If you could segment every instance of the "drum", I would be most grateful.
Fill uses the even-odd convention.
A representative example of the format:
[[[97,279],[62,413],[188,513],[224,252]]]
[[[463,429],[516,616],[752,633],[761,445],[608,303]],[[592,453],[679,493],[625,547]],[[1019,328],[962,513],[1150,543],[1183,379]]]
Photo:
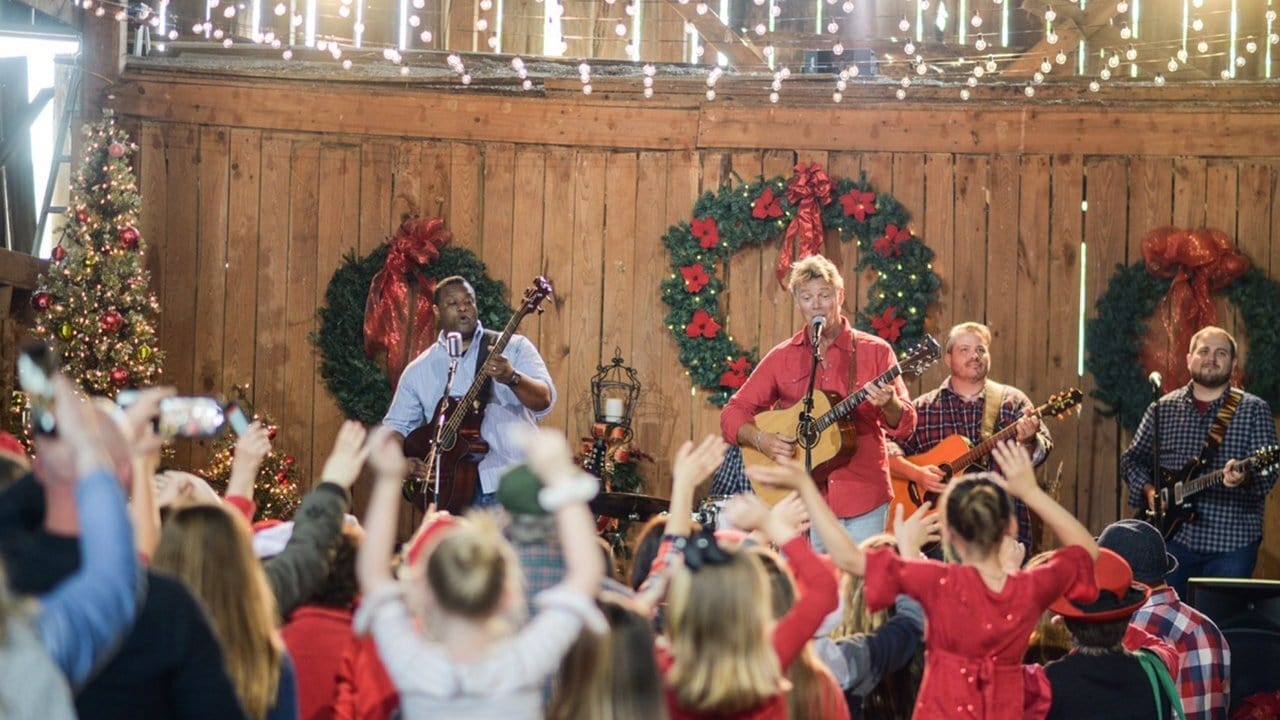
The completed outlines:
[[[693,513],[693,521],[713,530],[720,529],[720,517],[731,496],[719,496],[713,495],[704,499]]]

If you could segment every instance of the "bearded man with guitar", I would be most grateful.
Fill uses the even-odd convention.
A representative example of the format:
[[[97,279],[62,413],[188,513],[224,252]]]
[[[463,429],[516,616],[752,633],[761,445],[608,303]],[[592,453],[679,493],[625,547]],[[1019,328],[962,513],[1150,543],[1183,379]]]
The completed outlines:
[[[550,287],[542,277],[526,293],[525,302],[501,335],[485,330],[479,321],[475,292],[470,283],[459,275],[439,280],[434,293],[434,311],[440,338],[406,367],[383,422],[407,439],[406,452],[428,462],[415,462],[414,495],[420,495],[425,480],[426,497],[430,500],[438,468],[432,466],[429,452],[437,436],[453,434],[441,440],[440,447],[446,450],[464,442],[476,449],[451,463],[434,458],[443,477],[438,505],[456,512],[470,505],[481,507],[493,505],[501,471],[523,459],[509,430],[516,425],[533,426],[550,411],[557,395],[545,363],[531,341],[513,331],[521,318],[538,309],[538,303],[550,293]],[[446,424],[436,429],[441,402],[452,363],[456,370],[450,386],[450,397],[471,401],[450,409]],[[450,333],[456,333],[456,365],[448,349]],[[465,429],[474,425],[478,418],[478,437]],[[440,434],[439,429],[450,430],[456,424],[457,430]]]
[[[812,469],[829,505],[855,542],[884,531],[891,494],[888,475],[885,433],[903,439],[915,427],[916,415],[902,378],[886,371],[896,368],[894,349],[882,339],[854,329],[842,313],[844,281],[834,263],[818,255],[803,258],[792,267],[788,285],[805,326],[793,336],[772,348],[761,360],[742,387],[732,397],[720,415],[724,439],[741,447],[748,474],[755,458],[773,462],[805,453],[794,433],[772,431],[758,424],[756,416],[776,406],[789,407],[802,402],[810,385],[816,318],[822,318],[816,351],[820,360],[813,383],[816,398],[824,391],[835,397],[846,397],[863,387],[866,399],[846,411],[851,422],[839,431],[829,428],[838,436],[843,434],[846,449],[856,441],[856,449]]]
[[[891,455],[889,468],[897,481],[905,480],[924,490],[936,507],[938,503],[934,496],[941,493],[953,473],[990,469],[989,454],[974,458],[967,467],[956,467],[958,458],[928,457],[930,452],[957,434],[966,441],[961,446],[978,445],[1000,431],[1024,445],[1037,467],[1045,461],[1053,446],[1051,435],[1025,393],[1015,387],[989,381],[991,330],[978,322],[965,322],[951,328],[944,345],[944,357],[950,374],[938,388],[918,397],[914,402],[918,417],[915,431],[898,445],[907,457]],[[1032,539],[1029,513],[1025,505],[1015,499],[1019,541],[1029,552]],[[900,481],[895,488],[904,487]]]
[[[1277,435],[1272,410],[1262,398],[1230,386],[1237,359],[1237,343],[1223,328],[1208,325],[1192,337],[1186,360],[1191,382],[1165,395],[1148,408],[1130,446],[1122,455],[1120,469],[1128,488],[1129,505],[1154,512],[1156,488],[1152,476],[1154,418],[1158,404],[1159,430],[1159,463],[1163,470],[1162,532],[1174,529],[1164,518],[1186,520],[1166,539],[1168,552],[1176,558],[1177,566],[1166,582],[1185,597],[1187,577],[1198,576],[1248,578],[1252,575],[1263,530],[1264,500],[1276,481],[1273,466]],[[1204,485],[1182,508],[1173,504],[1186,484]]]

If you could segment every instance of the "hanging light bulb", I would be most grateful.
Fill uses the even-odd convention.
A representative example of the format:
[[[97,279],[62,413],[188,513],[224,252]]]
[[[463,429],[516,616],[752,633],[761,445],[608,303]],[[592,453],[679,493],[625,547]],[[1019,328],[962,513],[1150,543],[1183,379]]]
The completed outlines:
[[[1191,26],[1193,31],[1199,32],[1203,30],[1204,24],[1202,19],[1196,16],[1192,21]]]
[[[1110,80],[1111,76],[1111,71],[1109,68],[1103,67],[1099,73],[1099,77],[1104,81]]]
[[[1123,14],[1128,12],[1129,8],[1128,2],[1121,0],[1121,2],[1117,3],[1116,10],[1118,14]]]
[[[1200,40],[1197,44],[1197,50],[1201,55],[1208,53],[1209,49],[1209,44],[1204,40]]]
[[[898,26],[900,31],[905,32],[909,31],[911,26],[910,22],[904,15],[898,24]]]
[[[1044,21],[1051,23],[1056,19],[1056,13],[1051,6],[1045,10],[1044,17]]]
[[[962,88],[960,91],[960,97],[962,101],[968,101],[971,96],[970,90],[967,88]]]
[[[1121,38],[1126,40],[1130,39],[1131,35],[1131,31],[1129,27],[1127,22],[1122,22],[1120,31],[1119,32]]]
[[[1255,54],[1258,48],[1256,41],[1251,40],[1246,43],[1245,48],[1249,54]]]
[[[1178,61],[1174,58],[1170,58],[1166,66],[1169,72],[1176,72],[1178,68]]]
[[[1052,66],[1048,58],[1044,58],[1039,66],[1042,73],[1048,73],[1052,71]]]
[[[913,55],[916,49],[914,43],[909,40],[903,47],[904,54],[909,55]]]
[[[1068,59],[1068,57],[1065,52],[1060,50],[1055,56],[1054,61],[1059,65],[1065,65]]]
[[[980,14],[976,11],[975,11],[970,21],[971,27],[978,28],[982,26],[983,20]]]
[[[978,52],[982,52],[986,50],[987,46],[987,42],[983,36],[979,35],[976,40],[974,46]]]
[[[1180,48],[1176,53],[1176,57],[1179,63],[1186,63],[1188,59],[1189,55],[1185,49]]]
[[[1161,86],[1161,87],[1165,85],[1165,76],[1161,73],[1157,73],[1154,78],[1154,82],[1156,86]]]
[[[1088,86],[1090,91],[1095,93],[1100,90],[1100,83],[1096,80],[1091,80]]]
[[[1125,52],[1125,56],[1126,60],[1131,61],[1135,60],[1138,54],[1136,49],[1133,45],[1129,45]]]

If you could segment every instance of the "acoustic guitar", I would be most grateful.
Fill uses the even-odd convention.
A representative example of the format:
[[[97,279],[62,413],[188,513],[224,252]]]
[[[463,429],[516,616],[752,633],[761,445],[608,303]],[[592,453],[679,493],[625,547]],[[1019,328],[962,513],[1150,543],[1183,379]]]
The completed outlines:
[[[941,482],[946,483],[955,475],[987,457],[998,443],[1016,437],[1016,424],[1012,424],[992,434],[985,440],[975,445],[964,435],[956,434],[948,436],[928,451],[904,458],[917,466],[937,465],[944,474]],[[940,493],[926,491],[915,482],[895,474],[891,474],[894,488],[895,499],[907,505],[906,514],[910,513],[927,501],[937,507]],[[1047,402],[1036,408],[1034,412],[1042,417],[1059,417],[1078,406],[1084,397],[1079,389],[1072,387],[1051,396]],[[904,496],[909,498],[909,502],[901,500]]]
[[[404,495],[420,508],[425,508],[429,496],[435,491],[437,474],[439,479],[439,491],[435,501],[438,509],[458,514],[471,505],[478,480],[478,465],[488,451],[489,445],[479,434],[484,415],[484,406],[478,399],[484,384],[491,378],[478,371],[467,391],[460,397],[443,397],[426,424],[411,432],[405,439],[405,455],[423,460],[427,469],[424,477],[412,477],[405,481]],[[541,303],[553,293],[552,285],[545,277],[537,276],[524,294],[522,303],[512,316],[489,352],[494,355],[502,353],[522,320],[531,313],[542,312]],[[438,422],[441,417],[446,418],[442,427]]]
[[[1160,524],[1156,524],[1153,510],[1145,508],[1139,511],[1136,517],[1156,526],[1167,541],[1172,539],[1184,523],[1197,521],[1198,516],[1192,496],[1223,483],[1224,471],[1219,470],[1188,479],[1186,471],[1179,473],[1163,470],[1162,487],[1158,500],[1164,508]],[[1274,471],[1280,454],[1280,447],[1269,445],[1261,448],[1244,460],[1236,464],[1237,468],[1257,476],[1264,476]]]
[[[761,412],[755,416],[754,423],[763,431],[794,438],[798,446],[797,452],[802,458],[804,449],[809,448],[812,464],[811,471],[817,476],[837,462],[848,458],[856,451],[856,432],[851,414],[855,408],[867,398],[873,387],[890,383],[900,375],[919,375],[940,357],[940,347],[933,337],[926,335],[922,341],[913,347],[893,366],[844,399],[833,391],[815,390],[813,411],[807,420],[804,416],[803,400],[787,408]],[[744,468],[776,464],[773,459],[751,446],[741,446]],[[753,482],[754,491],[768,504],[774,504],[786,495],[786,491],[760,486]]]

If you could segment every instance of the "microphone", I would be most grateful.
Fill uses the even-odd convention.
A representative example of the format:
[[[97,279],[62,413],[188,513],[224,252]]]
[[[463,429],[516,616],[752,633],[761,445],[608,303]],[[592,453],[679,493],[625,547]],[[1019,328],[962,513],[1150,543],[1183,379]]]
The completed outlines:
[[[818,344],[825,327],[826,321],[825,316],[817,315],[812,318],[810,322],[813,329],[813,343],[816,347]]]
[[[1162,389],[1162,374],[1158,371],[1152,371],[1148,377],[1148,380],[1154,390],[1158,392]]]
[[[450,358],[455,359],[459,358],[462,354],[462,337],[460,332],[452,331],[445,334],[445,343],[446,349]]]

